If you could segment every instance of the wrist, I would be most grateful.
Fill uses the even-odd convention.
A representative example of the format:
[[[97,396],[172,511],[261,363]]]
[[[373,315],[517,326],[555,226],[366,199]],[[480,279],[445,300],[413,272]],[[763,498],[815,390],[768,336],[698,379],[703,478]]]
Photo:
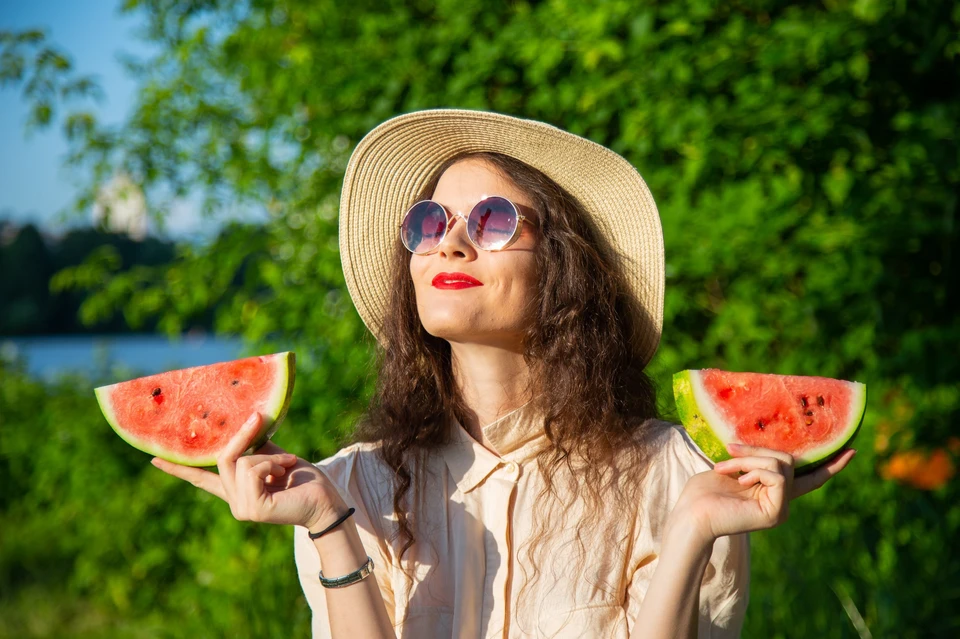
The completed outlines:
[[[319,512],[308,522],[305,525],[309,533],[316,533],[325,529],[334,523],[344,515],[346,514],[349,508],[341,498],[337,503],[333,504]]]
[[[663,538],[665,543],[669,541],[681,544],[698,553],[711,554],[716,539],[708,525],[699,518],[691,516],[683,511],[674,510],[668,518],[665,528]]]

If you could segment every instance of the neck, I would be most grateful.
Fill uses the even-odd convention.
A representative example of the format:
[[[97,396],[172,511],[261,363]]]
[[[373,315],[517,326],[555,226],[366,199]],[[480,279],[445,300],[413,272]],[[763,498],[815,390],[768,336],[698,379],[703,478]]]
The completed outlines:
[[[530,386],[529,369],[521,353],[491,346],[451,343],[453,370],[461,394],[469,409],[460,422],[467,432],[483,446],[495,452],[490,444],[483,436],[482,428],[526,403],[533,397]]]

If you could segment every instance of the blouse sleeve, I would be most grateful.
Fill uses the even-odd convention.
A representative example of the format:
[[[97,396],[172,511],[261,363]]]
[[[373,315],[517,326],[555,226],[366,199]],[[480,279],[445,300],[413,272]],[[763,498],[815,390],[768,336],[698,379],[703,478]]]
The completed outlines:
[[[688,479],[695,474],[711,469],[713,464],[700,450],[681,426],[667,423],[662,442],[647,480],[645,493],[636,526],[638,532],[628,572],[633,571],[628,583],[625,609],[630,629],[639,612],[642,602],[657,566],[663,528]],[[720,537],[716,541],[700,587],[698,639],[732,639],[740,636],[749,598],[750,564],[749,537],[748,533]]]
[[[394,595],[391,580],[391,553],[384,529],[389,516],[384,510],[387,504],[392,504],[392,499],[384,503],[385,490],[393,486],[390,476],[385,475],[372,445],[359,443],[348,446],[329,458],[315,464],[337,488],[348,507],[355,508],[354,518],[363,547],[374,562],[373,576],[377,580],[390,621],[395,624]],[[300,583],[312,613],[312,638],[317,639],[329,639],[331,635],[324,587],[319,582],[320,561],[316,548],[305,527],[294,526],[294,553]]]

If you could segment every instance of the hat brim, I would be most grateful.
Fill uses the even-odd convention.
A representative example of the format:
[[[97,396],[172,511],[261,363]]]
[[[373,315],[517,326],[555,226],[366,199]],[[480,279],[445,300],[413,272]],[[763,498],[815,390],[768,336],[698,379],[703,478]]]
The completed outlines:
[[[348,291],[365,325],[379,341],[389,296],[391,257],[403,214],[442,163],[463,152],[499,152],[524,162],[544,173],[577,199],[588,212],[606,253],[622,271],[639,317],[631,340],[636,354],[646,365],[658,349],[662,325],[664,285],[664,253],[661,223],[653,197],[638,171],[621,156],[594,142],[539,121],[527,120],[492,112],[454,109],[437,109],[408,113],[392,118],[370,131],[353,151],[346,169],[340,204],[339,239],[342,265]]]

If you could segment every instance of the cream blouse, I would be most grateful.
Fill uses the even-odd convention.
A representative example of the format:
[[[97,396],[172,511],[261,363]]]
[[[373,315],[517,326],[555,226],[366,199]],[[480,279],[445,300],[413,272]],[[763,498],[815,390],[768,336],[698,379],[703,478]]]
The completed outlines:
[[[580,637],[627,638],[656,568],[663,527],[688,478],[713,466],[681,427],[665,423],[653,463],[645,481],[643,502],[635,512],[605,511],[595,525],[588,525],[584,545],[580,545],[574,532],[581,513],[573,509],[551,526],[546,552],[534,556],[540,558],[540,577],[525,590],[520,611],[517,605],[528,553],[520,546],[533,532],[534,504],[542,483],[533,456],[546,437],[529,412],[529,402],[482,429],[499,455],[483,447],[454,420],[455,440],[429,461],[423,520],[419,524],[417,541],[404,556],[405,569],[412,554],[418,560],[412,589],[396,563],[400,547],[392,504],[392,472],[376,457],[376,444],[357,443],[316,464],[338,488],[345,502],[356,509],[354,518],[367,554],[374,559],[374,572],[399,638],[503,639],[525,637]],[[703,578],[700,593],[699,639],[739,637],[748,601],[750,567],[748,534],[718,538]],[[318,580],[319,557],[305,527],[295,527],[295,557],[301,585],[312,612],[313,638],[330,638],[325,593]],[[599,538],[591,544],[590,532],[609,535],[611,530],[630,535],[626,551]],[[400,624],[409,597],[406,623]]]

